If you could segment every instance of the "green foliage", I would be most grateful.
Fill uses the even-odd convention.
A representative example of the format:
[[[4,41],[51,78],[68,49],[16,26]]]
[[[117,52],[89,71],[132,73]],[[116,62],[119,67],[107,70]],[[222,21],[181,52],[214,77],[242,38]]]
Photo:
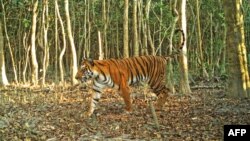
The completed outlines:
[[[23,19],[22,24],[23,22],[23,26],[26,28],[29,28],[31,24],[31,20],[27,19]]]
[[[221,1],[211,1],[201,0],[199,1],[202,41],[202,47],[204,55],[204,64],[207,64],[207,68],[216,72],[215,75],[220,75],[220,70],[224,70],[223,59],[215,60],[218,58],[223,58],[224,45],[225,39],[225,20],[224,16],[223,5]],[[104,22],[102,16],[102,1],[94,0],[87,1],[79,0],[74,0],[69,3],[72,28],[77,51],[81,55],[86,47],[84,46],[89,46],[90,56],[96,59],[98,54],[97,49],[98,44],[97,31],[104,32]],[[6,21],[6,25],[11,47],[13,47],[15,61],[20,61],[18,69],[20,73],[24,67],[25,57],[27,46],[24,46],[24,42],[23,37],[26,36],[26,45],[29,45],[29,33],[31,29],[32,11],[32,0],[13,0],[9,1],[5,1]],[[150,28],[154,46],[157,47],[161,45],[162,50],[166,50],[169,45],[169,40],[172,22],[174,18],[172,14],[172,10],[173,8],[169,1],[151,1],[148,20],[146,17],[145,9],[146,1],[139,1],[143,4],[138,6],[142,13],[143,22]],[[107,41],[103,40],[103,44],[107,44],[108,47],[107,52],[107,58],[116,57],[114,51],[118,46],[122,50],[123,40],[122,42],[123,32],[123,13],[124,1],[114,1],[106,0],[106,6],[107,26],[106,35]],[[186,10],[187,18],[187,44],[190,69],[190,72],[194,72],[196,75],[200,75],[199,66],[199,51],[197,47],[197,29],[196,0],[188,0]],[[48,33],[51,56],[55,56],[55,24],[54,1],[49,1],[49,29]],[[249,2],[243,0],[243,10],[245,14],[245,30],[247,47],[250,46],[249,38],[250,36],[250,14],[250,7]],[[43,55],[41,46],[41,42],[39,38],[42,38],[42,11],[43,3],[39,0],[39,9],[37,23],[37,34],[38,50],[36,54]],[[132,29],[132,7],[133,3],[129,0],[129,27],[130,45],[132,45],[133,30]],[[140,22],[137,24],[142,27],[138,27],[139,37],[139,44],[140,48],[145,48],[150,46],[143,46],[143,37],[145,32]],[[58,1],[61,16],[64,23],[65,23],[64,1]],[[58,21],[58,40],[59,50],[61,52],[62,42],[61,28]],[[7,68],[9,68],[7,71],[9,77],[12,72],[10,62],[10,55],[6,52]],[[63,61],[66,66],[69,66],[70,62],[70,55],[66,55]],[[174,45],[178,44],[179,37],[174,37]],[[55,59],[51,59],[50,65],[55,65]],[[66,72],[70,72],[70,67],[66,67]],[[87,16],[87,24],[85,25],[85,16]],[[42,64],[42,59],[40,59],[38,64]],[[83,28],[90,26],[90,30]],[[137,17],[140,14],[138,9]],[[163,40],[159,39],[160,35]],[[88,40],[87,44],[83,43]],[[88,13],[84,13],[86,9]],[[210,62],[214,60],[218,62]],[[87,38],[84,38],[85,33]],[[53,67],[51,67],[53,72]]]

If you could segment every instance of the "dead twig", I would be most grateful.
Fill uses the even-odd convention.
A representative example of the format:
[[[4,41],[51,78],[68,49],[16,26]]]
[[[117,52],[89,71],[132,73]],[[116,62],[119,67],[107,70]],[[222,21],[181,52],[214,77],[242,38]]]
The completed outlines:
[[[223,89],[226,87],[217,85],[211,86],[202,86],[196,85],[198,86],[192,86],[191,89]]]
[[[159,124],[157,116],[155,110],[154,106],[151,100],[149,102],[150,107],[153,117],[157,130],[159,130]]]

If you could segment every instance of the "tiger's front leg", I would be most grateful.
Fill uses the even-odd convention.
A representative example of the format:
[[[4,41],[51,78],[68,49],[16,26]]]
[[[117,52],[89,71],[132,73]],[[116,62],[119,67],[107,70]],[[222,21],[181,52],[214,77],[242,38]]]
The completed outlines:
[[[91,98],[89,103],[89,107],[88,111],[84,113],[85,118],[86,117],[89,117],[93,114],[95,109],[96,109],[98,103],[101,97],[101,93],[98,93],[96,92],[91,94]]]
[[[88,111],[84,113],[85,118],[86,117],[90,117],[94,112],[94,111],[96,108],[99,101],[100,100],[103,89],[104,88],[100,85],[97,84],[99,83],[94,82],[93,89],[95,92],[91,94],[91,98],[90,100],[89,107]]]

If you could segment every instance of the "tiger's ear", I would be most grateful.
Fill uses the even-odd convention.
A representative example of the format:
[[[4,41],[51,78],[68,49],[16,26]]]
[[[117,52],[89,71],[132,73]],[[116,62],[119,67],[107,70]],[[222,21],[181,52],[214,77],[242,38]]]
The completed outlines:
[[[94,66],[94,62],[93,59],[89,58],[88,61],[91,66]]]

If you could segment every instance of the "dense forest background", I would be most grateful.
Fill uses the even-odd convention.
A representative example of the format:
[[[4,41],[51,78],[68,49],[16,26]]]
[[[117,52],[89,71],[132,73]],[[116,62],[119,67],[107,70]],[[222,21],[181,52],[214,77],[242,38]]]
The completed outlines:
[[[202,77],[213,78],[227,75],[225,68],[226,62],[225,49],[225,40],[226,36],[225,21],[222,1],[204,1],[188,0],[186,9],[187,23],[187,44],[189,71],[191,80]],[[104,58],[123,58],[123,25],[124,1],[115,1],[107,0],[99,1],[95,0],[91,1],[75,1],[69,1],[69,10],[71,25],[73,39],[77,56],[77,63],[78,65],[84,55],[98,60],[99,52],[99,45],[98,32],[100,33],[101,41],[104,53]],[[62,58],[64,72],[63,76],[66,80],[70,80],[72,61],[72,54],[70,46],[70,41],[66,34],[66,26],[65,5],[63,1],[58,1],[60,14],[57,14],[54,1],[39,1],[38,4],[35,37],[35,42],[36,54],[39,70],[39,80],[42,79],[44,68],[46,69],[46,83],[59,82],[59,63],[60,53],[62,53],[64,45],[63,38],[65,38],[66,51]],[[1,0],[1,17],[4,39],[4,52],[7,77],[10,82],[26,83],[31,81],[31,51],[30,53],[31,40],[33,7],[34,1],[8,0]],[[137,1],[136,7],[137,27],[136,31],[133,30],[133,1],[129,2],[128,22],[129,26],[128,30],[129,36],[129,53],[132,57],[135,53],[133,41],[135,31],[139,34],[137,41],[139,49],[139,55],[151,54],[162,55],[169,55],[170,39],[172,24],[175,17],[173,13],[174,9],[174,1],[165,1],[161,0],[157,1],[145,0],[147,1]],[[248,1],[243,1],[243,10],[245,25],[246,46],[250,45],[249,38],[250,6]],[[179,46],[180,38],[174,38],[173,46]],[[61,16],[61,18],[65,34],[62,34],[62,28],[58,16]],[[200,39],[199,37],[198,26],[200,26]],[[204,69],[208,75],[204,76]],[[201,39],[201,48],[198,40]],[[45,49],[47,53],[45,58]],[[45,62],[47,67],[43,66]],[[200,22],[197,24],[198,18]]]

